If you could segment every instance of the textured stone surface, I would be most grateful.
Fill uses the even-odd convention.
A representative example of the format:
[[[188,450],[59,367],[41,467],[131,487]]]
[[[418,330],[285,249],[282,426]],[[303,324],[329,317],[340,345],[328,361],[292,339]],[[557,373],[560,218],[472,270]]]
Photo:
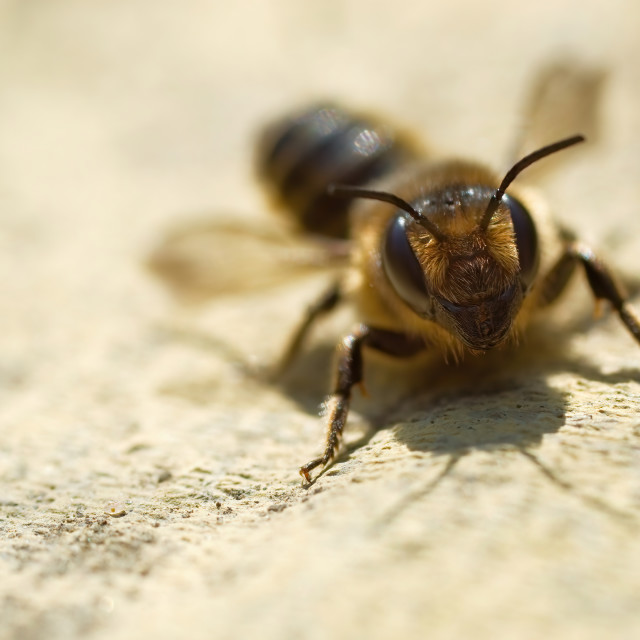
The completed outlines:
[[[527,87],[539,65],[567,54],[607,70],[601,141],[546,178],[545,189],[558,216],[608,253],[617,268],[630,275],[639,270],[640,10],[631,0],[596,5],[576,1],[411,3],[332,2],[174,3],[161,0],[5,0],[0,6],[0,318],[0,638],[239,638],[378,638],[637,637],[640,632],[640,351],[613,316],[591,324],[589,293],[578,283],[553,324],[541,327],[520,352],[495,356],[461,369],[429,367],[424,371],[371,362],[367,370],[372,400],[356,402],[347,454],[308,491],[300,487],[296,467],[318,451],[323,428],[314,412],[326,388],[332,343],[351,321],[347,313],[329,320],[284,383],[273,387],[246,373],[244,364],[274,361],[301,311],[326,280],[316,274],[193,306],[174,298],[143,266],[149,255],[176,225],[228,216],[273,225],[250,173],[253,133],[263,120],[291,105],[324,95],[382,111],[424,133],[434,147],[479,158],[503,169]]]

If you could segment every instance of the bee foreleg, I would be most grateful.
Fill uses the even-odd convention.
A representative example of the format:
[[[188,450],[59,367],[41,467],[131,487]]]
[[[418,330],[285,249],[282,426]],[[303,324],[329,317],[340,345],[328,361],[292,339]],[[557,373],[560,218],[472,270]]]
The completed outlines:
[[[276,377],[284,373],[299,352],[309,332],[313,325],[319,318],[333,310],[343,299],[341,283],[338,281],[332,284],[307,310],[305,315],[302,321],[294,333],[281,359],[276,368],[275,373]]]
[[[308,484],[311,480],[310,473],[314,468],[327,465],[333,458],[338,447],[347,418],[353,386],[362,383],[362,347],[365,346],[398,357],[408,357],[416,354],[425,348],[424,341],[401,333],[368,327],[362,324],[354,332],[343,339],[337,347],[337,372],[333,392],[327,399],[325,405],[327,409],[327,433],[324,454],[301,467],[300,474]]]
[[[608,301],[637,342],[640,342],[640,321],[627,303],[628,297],[622,286],[616,279],[608,268],[593,252],[589,247],[579,242],[569,244],[560,258],[543,281],[541,299],[544,306],[553,302],[559,295],[565,287],[577,264],[582,264],[590,287],[596,299]]]

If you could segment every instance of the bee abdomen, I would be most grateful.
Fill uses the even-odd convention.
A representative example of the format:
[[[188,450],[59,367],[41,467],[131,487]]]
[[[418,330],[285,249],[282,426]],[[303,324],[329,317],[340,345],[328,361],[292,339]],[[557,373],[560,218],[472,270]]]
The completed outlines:
[[[301,227],[309,232],[338,237],[346,236],[348,200],[327,196],[326,189],[330,183],[339,183],[360,186],[394,171],[413,157],[413,151],[388,127],[350,114],[332,105],[317,105],[311,108],[268,127],[264,132],[258,151],[258,171],[279,200],[297,219]]]

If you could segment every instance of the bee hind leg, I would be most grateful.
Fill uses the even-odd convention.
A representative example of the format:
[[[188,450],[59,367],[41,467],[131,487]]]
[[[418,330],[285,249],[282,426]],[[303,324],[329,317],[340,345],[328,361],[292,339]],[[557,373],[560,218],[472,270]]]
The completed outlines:
[[[277,378],[283,375],[298,354],[310,330],[318,319],[323,316],[334,310],[339,303],[343,301],[344,297],[340,281],[335,281],[322,294],[307,310],[303,319],[291,338],[288,345],[274,371],[274,377]]]
[[[622,286],[617,280],[604,262],[597,258],[589,247],[579,242],[571,242],[566,248],[562,255],[545,278],[542,284],[541,305],[545,306],[555,301],[565,287],[578,264],[583,266],[590,287],[597,301],[604,300],[609,302],[636,341],[640,343],[640,321],[634,312],[628,304],[628,297]]]
[[[363,376],[362,347],[365,346],[393,356],[408,357],[415,355],[425,348],[424,342],[417,338],[401,333],[369,327],[362,323],[353,333],[347,336],[339,343],[337,351],[337,369],[333,393],[326,399],[327,415],[327,433],[323,455],[302,466],[299,472],[307,484],[311,482],[310,472],[319,466],[324,467],[332,460],[338,448],[347,418],[353,386],[361,384]]]

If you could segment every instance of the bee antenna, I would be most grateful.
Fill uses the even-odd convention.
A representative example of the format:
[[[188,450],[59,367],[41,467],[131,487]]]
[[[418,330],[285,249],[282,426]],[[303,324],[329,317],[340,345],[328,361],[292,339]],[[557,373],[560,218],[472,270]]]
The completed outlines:
[[[406,201],[399,197],[391,193],[382,191],[370,190],[348,185],[330,184],[327,188],[328,195],[338,197],[371,199],[389,203],[409,213],[414,220],[427,229],[435,239],[441,241],[447,238],[438,227],[430,220],[425,217]]]
[[[577,135],[559,141],[541,148],[526,156],[517,162],[506,174],[500,185],[491,198],[481,220],[479,227],[482,230],[486,230],[505,193],[506,189],[511,183],[521,172],[532,164],[543,158],[556,152],[584,141],[585,137],[581,135]]]

